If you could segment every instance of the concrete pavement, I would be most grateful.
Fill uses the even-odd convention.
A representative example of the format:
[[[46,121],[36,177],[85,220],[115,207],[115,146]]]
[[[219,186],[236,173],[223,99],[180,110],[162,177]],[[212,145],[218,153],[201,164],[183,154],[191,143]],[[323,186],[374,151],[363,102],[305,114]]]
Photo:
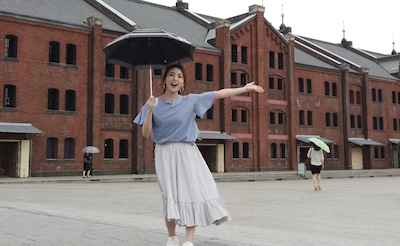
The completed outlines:
[[[48,183],[89,183],[91,182],[106,183],[137,182],[156,182],[157,180],[155,174],[126,174],[124,175],[95,175],[88,179],[80,176],[67,176],[45,177],[14,178],[8,177],[0,177],[0,184],[24,184],[31,183],[29,184]],[[311,177],[310,171],[307,171],[305,175],[300,175],[298,171],[267,171],[263,172],[240,172],[218,173],[213,173],[214,179],[218,182],[230,182],[253,181],[264,181],[287,180],[295,180],[306,179]],[[376,177],[385,177],[400,176],[400,168],[394,169],[380,169],[358,170],[324,170],[322,173],[322,179],[343,178],[353,178]]]
[[[400,234],[398,230],[400,222],[400,176],[391,174],[387,176],[364,175],[359,178],[323,178],[322,191],[314,192],[311,180],[299,178],[269,181],[249,180],[255,182],[241,181],[217,182],[221,194],[233,220],[225,224],[197,229],[195,245],[231,246],[300,245],[334,245],[387,246],[398,245],[400,241]],[[166,234],[163,222],[160,192],[156,182],[123,182],[99,181],[79,181],[75,182],[64,182],[6,183],[0,184],[0,245],[7,246],[30,245],[92,245],[101,246],[106,245],[161,246],[166,244]],[[184,228],[178,228],[178,235],[182,243],[184,236]],[[328,177],[327,170],[324,177]]]

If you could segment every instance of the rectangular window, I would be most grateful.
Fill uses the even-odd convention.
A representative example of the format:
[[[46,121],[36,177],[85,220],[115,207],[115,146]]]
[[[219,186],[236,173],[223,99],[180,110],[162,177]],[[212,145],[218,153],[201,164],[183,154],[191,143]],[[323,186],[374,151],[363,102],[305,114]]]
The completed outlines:
[[[283,70],[284,68],[284,58],[283,53],[278,53],[278,69]]]
[[[299,125],[305,125],[305,121],[304,116],[305,118],[304,112],[305,111],[301,110],[299,112]]]
[[[207,110],[206,114],[206,118],[210,120],[211,119],[213,119],[214,111],[214,106],[213,106],[208,110]]]
[[[379,130],[384,130],[384,124],[383,117],[379,117]]]
[[[48,89],[48,109],[51,110],[58,110],[59,108],[59,90],[57,89]]]
[[[236,109],[232,109],[231,113],[232,111],[232,122],[237,122],[237,110]]]
[[[213,76],[214,78],[213,71],[213,65],[207,64],[206,67],[206,77],[207,81],[213,81]]]
[[[60,61],[60,44],[58,42],[52,41],[50,42],[49,43],[49,62],[55,63],[59,63]]]
[[[357,115],[357,128],[360,129],[362,128],[362,119],[361,115]]]
[[[113,151],[114,153],[113,148],[114,148],[113,141],[112,139],[105,139],[104,144],[104,158],[113,158],[114,156]]]
[[[312,83],[311,79],[307,79],[307,92],[308,94],[312,94]]]
[[[333,113],[333,127],[338,127],[338,114],[337,113]]]
[[[400,92],[397,93],[397,99],[398,97],[397,103],[400,104]]]
[[[269,80],[269,89],[274,89],[274,84],[275,82],[274,77],[270,77]]]
[[[372,101],[376,101],[377,100],[376,95],[376,89],[373,88],[371,93],[372,93],[371,97],[372,95]]]
[[[283,90],[283,79],[282,78],[278,78],[277,81],[277,89],[281,91]]]
[[[17,58],[17,42],[18,40],[16,36],[12,35],[6,35],[5,44],[5,57],[16,58]]]
[[[285,157],[286,159],[286,145],[282,143],[280,145],[280,158],[284,159]]]
[[[241,110],[241,122],[245,122],[244,123],[248,121],[247,116],[247,110]]]
[[[331,119],[330,118],[331,114],[330,113],[326,113],[325,115],[326,127],[330,127],[331,125]]]
[[[74,150],[75,148],[74,143],[74,139],[72,138],[68,138],[64,139],[64,159],[73,159],[74,157]]]
[[[200,63],[195,63],[195,80],[201,81],[202,79],[202,64]]]
[[[120,114],[129,114],[129,96],[127,95],[120,95]]]
[[[114,95],[110,93],[106,93],[108,94],[105,94],[105,113],[114,113]]]
[[[121,139],[119,142],[119,158],[128,158],[128,140],[124,139]]]
[[[66,64],[76,65],[76,45],[72,44],[67,44],[66,49]]]
[[[392,103],[395,104],[396,104],[396,92],[392,91]]]
[[[241,48],[241,52],[242,64],[247,64],[247,48],[246,46],[242,46]]]
[[[355,115],[350,115],[350,126],[353,130],[355,127]]]
[[[66,90],[65,97],[65,111],[76,111],[76,95],[75,91],[71,90]]]
[[[354,91],[350,90],[349,92],[349,96],[350,104],[354,104],[355,100],[354,102]]]
[[[330,94],[330,86],[329,82],[325,82],[325,96],[329,96]]]
[[[231,61],[236,63],[237,61],[238,63],[238,46],[233,44],[231,46]]]
[[[240,76],[241,84],[242,86],[246,85],[248,81],[247,80],[247,74],[243,73],[241,73]]]
[[[270,120],[269,121],[271,125],[274,125],[275,123],[275,113],[274,112],[270,112]]]
[[[279,125],[283,125],[284,123],[284,114],[282,113],[278,113],[278,123]]]
[[[237,74],[235,72],[231,72],[231,84],[233,85],[237,85]]]
[[[157,76],[162,76],[162,69],[154,69],[154,75]]]
[[[269,54],[269,67],[271,68],[275,68],[275,53],[272,51],[270,51]]]
[[[7,84],[9,85],[4,85],[4,94],[3,103],[3,107],[7,107],[14,108],[16,107],[16,86]]]
[[[271,158],[277,158],[277,145],[276,143],[272,143],[271,146]]]
[[[298,79],[299,93],[304,93],[304,79],[303,78],[300,78]]]
[[[382,102],[383,101],[382,96],[383,98],[382,91],[381,89],[380,89],[378,89],[378,102]]]
[[[377,117],[373,117],[373,129],[377,130],[378,128],[378,121]]]
[[[129,71],[126,67],[120,66],[120,78],[124,79],[128,79],[129,77]],[[155,74],[155,69],[154,72]]]
[[[249,143],[245,142],[242,146],[243,146],[243,158],[249,158]]]
[[[58,142],[56,138],[47,138],[46,149],[46,159],[57,159],[57,151],[58,145],[57,147]]]
[[[114,77],[115,71],[115,65],[110,63],[108,63],[106,64],[105,75],[107,77],[112,77],[110,78]]]
[[[307,114],[307,118],[308,124],[309,126],[313,125],[313,122],[312,111],[308,111]]]
[[[332,96],[335,97],[337,96],[337,85],[334,81],[332,84]]]
[[[233,156],[231,157],[235,158],[239,158],[239,143],[235,142],[232,144],[233,152],[232,150],[233,154],[232,152]]]

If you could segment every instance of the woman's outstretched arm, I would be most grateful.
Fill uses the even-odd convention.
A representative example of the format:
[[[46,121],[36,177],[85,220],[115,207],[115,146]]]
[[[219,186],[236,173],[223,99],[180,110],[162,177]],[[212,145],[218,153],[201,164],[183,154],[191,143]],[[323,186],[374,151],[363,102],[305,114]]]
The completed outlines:
[[[263,93],[265,92],[264,88],[258,85],[257,85],[253,82],[247,84],[243,87],[237,88],[232,88],[222,89],[216,92],[215,100],[234,96],[242,94],[248,92],[255,91],[253,92]]]

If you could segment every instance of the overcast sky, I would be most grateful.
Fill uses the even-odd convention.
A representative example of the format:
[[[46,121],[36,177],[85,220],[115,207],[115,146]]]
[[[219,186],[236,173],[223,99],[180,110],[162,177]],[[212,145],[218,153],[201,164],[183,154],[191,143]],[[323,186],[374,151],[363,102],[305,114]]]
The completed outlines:
[[[400,53],[400,1],[396,0],[362,1],[356,0],[337,0],[333,1],[315,0],[280,0],[282,1],[262,0],[182,0],[189,4],[189,10],[194,12],[222,18],[226,18],[248,12],[248,7],[254,4],[263,5],[265,8],[265,17],[277,30],[282,22],[282,6],[283,4],[284,21],[285,25],[292,27],[292,33],[298,35],[316,39],[333,43],[340,43],[343,37],[343,28],[344,26],[346,40],[353,42],[353,47],[385,54],[390,54],[393,48],[393,40],[395,43],[395,50]],[[177,0],[146,0],[149,2],[160,4],[167,6],[175,6]]]

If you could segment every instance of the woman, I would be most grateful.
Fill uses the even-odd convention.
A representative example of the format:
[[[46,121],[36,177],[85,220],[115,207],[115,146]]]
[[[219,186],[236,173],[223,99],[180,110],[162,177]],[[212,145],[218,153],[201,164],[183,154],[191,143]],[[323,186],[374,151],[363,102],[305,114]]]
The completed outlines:
[[[321,190],[321,186],[320,185],[321,181],[321,177],[320,173],[324,168],[324,157],[323,150],[319,147],[314,144],[313,143],[313,147],[308,150],[307,157],[311,159],[310,166],[314,188],[315,192]]]
[[[133,121],[142,127],[142,133],[144,137],[151,137],[156,144],[155,151],[155,166],[158,180],[162,195],[164,216],[169,236],[167,246],[178,246],[179,242],[176,236],[176,225],[185,226],[186,234],[184,246],[193,246],[195,227],[214,224],[218,225],[230,219],[229,215],[220,196],[215,182],[212,175],[195,142],[198,136],[199,131],[195,120],[196,116],[203,117],[207,110],[212,107],[215,100],[253,91],[260,93],[264,92],[264,88],[251,83],[241,88],[225,89],[197,94],[181,95],[184,90],[185,76],[184,68],[180,65],[173,65],[167,68],[162,80],[162,85],[165,93],[157,98],[151,96]]]
[[[84,157],[83,174],[83,178],[88,177],[86,178],[90,178],[91,171],[92,167],[92,159],[90,154],[89,153],[85,153]]]

